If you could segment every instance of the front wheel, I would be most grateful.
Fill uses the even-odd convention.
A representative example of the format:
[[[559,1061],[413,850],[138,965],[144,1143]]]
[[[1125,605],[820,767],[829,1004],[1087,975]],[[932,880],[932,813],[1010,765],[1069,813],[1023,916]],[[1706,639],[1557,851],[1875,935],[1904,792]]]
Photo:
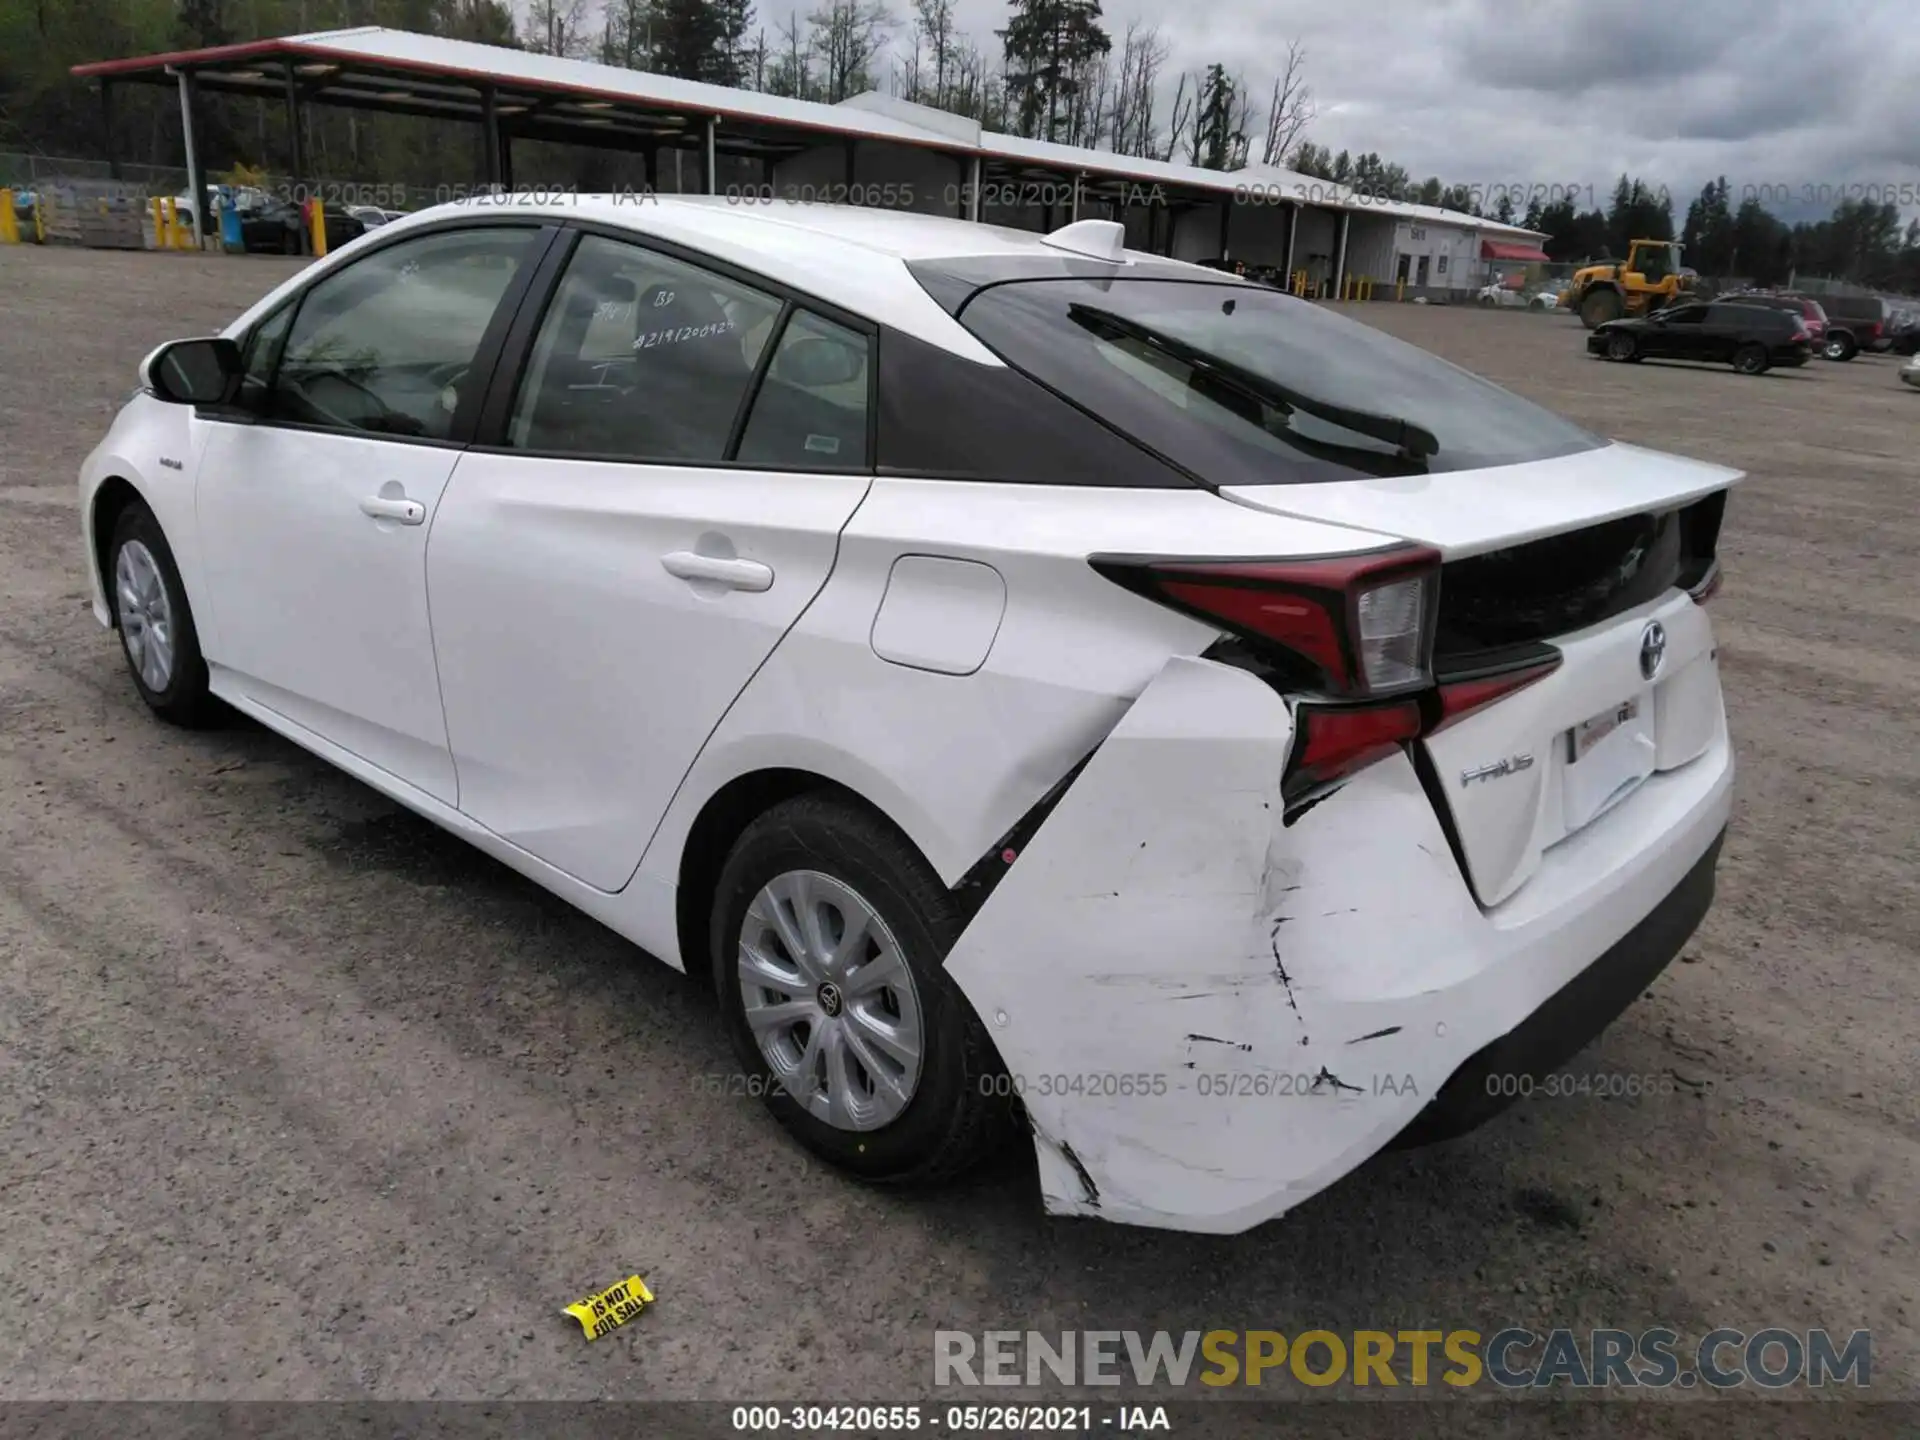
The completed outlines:
[[[1616,362],[1630,362],[1639,359],[1637,343],[1633,336],[1626,334],[1614,334],[1608,338],[1607,353],[1609,359]]]
[[[1750,342],[1740,346],[1736,351],[1733,358],[1733,366],[1739,373],[1747,375],[1759,375],[1768,369],[1769,361],[1765,347],[1755,342]]]
[[[122,511],[115,524],[105,579],[127,666],[146,705],[164,719],[187,726],[204,724],[215,710],[193,618],[172,552],[152,512],[137,500]]]
[[[1610,289],[1601,289],[1589,292],[1579,303],[1579,314],[1583,323],[1590,331],[1610,321],[1621,317],[1624,308],[1622,300],[1618,293]]]
[[[813,795],[781,803],[746,828],[722,871],[712,912],[710,963],[731,1041],[748,1083],[795,1139],[823,1158],[871,1182],[934,1184],[966,1171],[997,1147],[1011,1129],[1010,1087],[986,1031],[942,966],[965,921],[950,893],[906,839],[884,821],[846,800]]]

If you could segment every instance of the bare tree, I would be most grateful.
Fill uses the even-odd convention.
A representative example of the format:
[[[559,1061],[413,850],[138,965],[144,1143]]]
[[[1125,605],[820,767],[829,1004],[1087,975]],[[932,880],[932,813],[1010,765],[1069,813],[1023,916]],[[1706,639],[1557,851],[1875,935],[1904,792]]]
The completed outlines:
[[[650,32],[651,11],[650,0],[606,0],[600,59],[605,64],[631,69],[646,68],[651,55]]]
[[[1105,52],[1088,57],[1074,68],[1067,114],[1067,128],[1063,139],[1067,144],[1095,149],[1105,130],[1113,92],[1113,77]]]
[[[1197,165],[1203,139],[1197,121],[1199,98],[1197,85],[1193,94],[1189,94],[1189,75],[1184,71],[1180,74],[1170,113],[1169,129],[1158,158],[1171,161],[1184,147],[1188,152],[1191,163]]]
[[[1170,50],[1155,26],[1131,22],[1126,32],[1118,62],[1108,120],[1108,140],[1114,153],[1147,158],[1163,158],[1156,127],[1155,102],[1159,76]]]
[[[1251,93],[1239,75],[1232,80],[1232,96],[1229,140],[1226,169],[1237,170],[1246,167],[1250,152],[1252,113]]]
[[[529,50],[556,56],[579,56],[589,43],[587,35],[587,0],[534,0],[529,7],[525,30],[525,43]]]
[[[954,0],[914,0],[917,36],[924,38],[927,51],[926,61],[929,72],[925,78],[925,88],[929,91],[926,102],[944,109],[948,104],[948,90],[953,78],[953,70],[959,44],[964,43],[955,31]]]
[[[872,86],[871,67],[888,32],[896,22],[883,0],[824,0],[823,6],[808,17],[814,32],[814,45],[824,65],[824,92],[820,98],[832,104]]]
[[[917,21],[909,31],[907,39],[908,47],[904,55],[896,58],[894,65],[893,92],[896,96],[914,103],[927,103],[930,98],[925,92],[926,81],[923,60],[924,34]]]
[[[767,88],[769,93],[803,99],[816,99],[816,86],[812,73],[813,37],[806,21],[791,12],[785,22],[776,22],[776,36],[780,47],[769,67]]]
[[[1290,42],[1282,71],[1275,80],[1268,109],[1262,151],[1263,165],[1281,166],[1306,127],[1316,116],[1312,88],[1305,81],[1306,51],[1301,41]]]

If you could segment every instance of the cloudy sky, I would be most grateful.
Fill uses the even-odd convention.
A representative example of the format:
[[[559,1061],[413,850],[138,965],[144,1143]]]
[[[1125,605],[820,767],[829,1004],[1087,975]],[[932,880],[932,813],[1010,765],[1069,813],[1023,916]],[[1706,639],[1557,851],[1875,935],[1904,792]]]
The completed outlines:
[[[1907,201],[1920,199],[1920,0],[1310,0],[1215,0],[1171,6],[1164,0],[1106,0],[1105,15],[1116,45],[1129,20],[1156,23],[1172,47],[1171,70],[1222,61],[1264,96],[1291,38],[1303,41],[1319,114],[1308,134],[1333,149],[1376,150],[1414,175],[1479,186],[1592,186],[1601,205],[1619,173],[1636,174],[1671,189],[1677,224],[1705,181],[1725,173],[1736,205],[1749,185],[1787,219],[1820,218],[1845,186],[1904,188]],[[1002,0],[958,0],[964,29],[985,43],[1008,12]]]

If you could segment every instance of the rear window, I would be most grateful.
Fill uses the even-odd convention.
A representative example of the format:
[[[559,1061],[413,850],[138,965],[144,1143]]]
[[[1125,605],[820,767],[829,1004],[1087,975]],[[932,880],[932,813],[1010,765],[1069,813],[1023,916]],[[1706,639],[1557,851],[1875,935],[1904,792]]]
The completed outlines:
[[[958,313],[962,324],[1011,364],[1212,486],[1313,482],[1482,468],[1533,461],[1599,447],[1603,439],[1438,357],[1308,302],[1256,285],[1112,278],[1009,282],[980,291]]]

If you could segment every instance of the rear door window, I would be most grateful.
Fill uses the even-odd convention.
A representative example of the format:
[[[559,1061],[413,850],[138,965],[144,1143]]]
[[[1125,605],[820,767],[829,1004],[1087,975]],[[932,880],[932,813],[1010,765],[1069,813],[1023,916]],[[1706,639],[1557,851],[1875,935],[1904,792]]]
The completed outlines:
[[[960,322],[1009,363],[1204,482],[1216,486],[1321,481],[1470,469],[1532,461],[1599,447],[1603,439],[1428,352],[1292,296],[1246,284],[1100,278],[1008,282],[981,290],[959,311]]]
[[[641,246],[589,234],[582,238],[542,323],[517,398],[507,437],[512,447],[556,455],[588,455],[646,462],[710,463],[724,458],[740,408],[782,309],[782,302],[725,276]]]

